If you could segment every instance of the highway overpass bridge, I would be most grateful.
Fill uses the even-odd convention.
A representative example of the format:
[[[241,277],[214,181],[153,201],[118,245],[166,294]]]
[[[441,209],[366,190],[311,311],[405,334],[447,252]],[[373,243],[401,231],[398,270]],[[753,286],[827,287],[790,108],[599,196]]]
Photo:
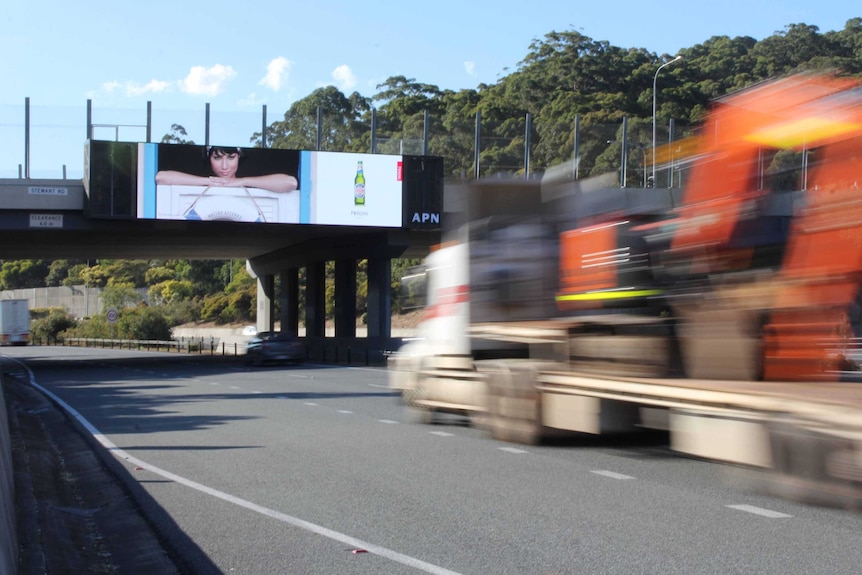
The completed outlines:
[[[154,166],[130,174],[102,164],[114,162],[92,151],[103,146],[124,145],[110,142],[88,147],[89,170],[83,180],[0,179],[0,259],[95,259],[102,258],[135,259],[179,258],[184,259],[244,259],[258,284],[257,329],[270,331],[278,318],[284,331],[299,329],[299,268],[306,268],[304,323],[312,355],[334,354],[325,337],[325,262],[335,261],[335,341],[368,350],[370,355],[391,347],[390,259],[402,257],[423,257],[440,238],[443,182],[442,159],[423,156],[385,156],[398,171],[397,187],[394,175],[390,187],[389,215],[378,223],[360,220],[373,209],[354,202],[351,194],[346,218],[328,212],[327,173],[312,174],[313,164],[356,168],[358,161],[373,165],[380,162],[368,154],[311,153],[297,152],[309,164],[301,174],[300,187],[321,184],[314,191],[318,198],[305,191],[297,203],[296,218],[280,222],[265,205],[270,192],[243,188],[244,195],[220,198],[224,209],[214,207],[211,196],[228,191],[207,188],[195,192],[192,207],[201,212],[202,196],[209,202],[203,217],[189,218],[185,212],[164,217],[164,208],[144,204],[155,196]],[[355,338],[356,264],[361,258],[368,261],[368,336]],[[254,222],[243,217],[245,199],[254,204],[260,216]],[[146,151],[130,143],[138,151],[137,165]],[[279,300],[280,317],[275,318],[275,300]],[[276,293],[276,276],[281,289]]]

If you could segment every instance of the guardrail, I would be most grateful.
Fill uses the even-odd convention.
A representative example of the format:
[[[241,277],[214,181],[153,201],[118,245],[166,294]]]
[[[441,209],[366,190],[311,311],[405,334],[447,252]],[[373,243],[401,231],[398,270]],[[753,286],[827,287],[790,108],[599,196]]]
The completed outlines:
[[[243,344],[221,342],[216,338],[182,338],[178,340],[145,340],[94,338],[32,338],[30,344],[35,345],[52,345],[61,346],[172,352],[190,354],[233,356],[244,355],[246,350]],[[377,366],[386,366],[388,359],[402,344],[402,338],[362,338],[308,337],[303,338],[306,344],[306,359],[315,362],[335,364]]]
[[[178,340],[144,340],[93,338],[77,338],[43,339],[36,338],[30,341],[34,345],[52,345],[76,347],[84,347],[154,351],[161,351],[193,354],[226,355],[244,355],[245,349],[236,343],[228,344],[221,342],[214,338],[185,338]]]

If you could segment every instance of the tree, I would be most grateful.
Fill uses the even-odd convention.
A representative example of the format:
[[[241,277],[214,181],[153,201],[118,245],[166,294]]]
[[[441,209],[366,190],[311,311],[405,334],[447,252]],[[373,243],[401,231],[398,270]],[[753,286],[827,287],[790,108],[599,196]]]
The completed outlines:
[[[193,145],[196,143],[192,140],[187,138],[188,135],[186,129],[181,125],[172,123],[170,132],[162,137],[161,143],[174,144],[184,144]]]
[[[148,297],[151,304],[161,305],[189,299],[193,296],[194,290],[194,285],[188,281],[180,281],[170,279],[151,286],[148,291]]]
[[[66,285],[64,282],[69,278],[70,273],[75,267],[83,264],[84,260],[72,260],[60,259],[52,261],[49,265],[49,271],[45,279],[45,285],[51,287],[55,286]]]
[[[77,264],[72,266],[67,269],[67,276],[62,281],[62,286],[89,285],[87,282],[88,276],[87,271],[91,267],[87,264],[83,263],[81,264]]]
[[[142,298],[132,283],[120,283],[114,282],[102,290],[102,298],[104,309],[115,308],[119,309],[138,306],[142,302]]]
[[[429,146],[429,152],[433,155],[445,157],[444,167],[446,174],[463,178],[472,173],[473,157],[473,148],[475,133],[475,119],[481,95],[475,90],[462,90],[458,92],[448,92],[443,95],[444,112],[441,118],[435,120],[435,129],[431,131]]]
[[[121,284],[130,284],[135,287],[146,286],[146,276],[147,272],[150,268],[150,263],[146,260],[102,260],[100,264],[108,278],[106,285]]]
[[[174,263],[176,274],[176,279],[188,281],[195,287],[195,295],[200,296],[219,292],[224,289],[226,282],[221,272],[225,260],[178,260]]]
[[[13,261],[3,261],[0,265],[0,289],[6,290],[45,287],[45,279],[48,275],[50,270],[48,260],[15,260]]]
[[[762,79],[794,71],[803,67],[815,57],[833,55],[834,46],[827,38],[819,34],[819,27],[802,24],[789,24],[784,30],[764,39],[756,44],[752,49],[752,55],[755,59],[754,74]]]
[[[361,115],[370,110],[369,100],[354,92],[349,98],[332,85],[317,89],[308,96],[293,103],[284,116],[283,120],[272,123],[267,129],[268,142],[272,148],[311,150],[317,149],[318,131],[318,107],[322,113],[321,149],[337,151],[367,151],[367,138],[362,138],[371,127],[361,121]],[[251,140],[256,146],[261,144],[261,133],[255,133]]]
[[[418,121],[421,130],[421,123],[424,119],[425,109],[432,115],[438,117],[442,115],[445,110],[442,98],[443,92],[435,85],[419,83],[414,79],[401,75],[389,77],[382,83],[377,85],[377,92],[371,99],[379,104],[379,128],[392,137],[403,137],[408,130],[414,133]]]

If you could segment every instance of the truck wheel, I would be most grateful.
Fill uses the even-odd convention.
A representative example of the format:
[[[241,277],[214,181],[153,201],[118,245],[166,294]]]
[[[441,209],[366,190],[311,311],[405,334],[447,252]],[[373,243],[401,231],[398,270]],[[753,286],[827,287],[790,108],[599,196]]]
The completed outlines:
[[[408,422],[423,425],[432,425],[436,423],[435,412],[431,409],[413,406],[408,406],[406,409]]]

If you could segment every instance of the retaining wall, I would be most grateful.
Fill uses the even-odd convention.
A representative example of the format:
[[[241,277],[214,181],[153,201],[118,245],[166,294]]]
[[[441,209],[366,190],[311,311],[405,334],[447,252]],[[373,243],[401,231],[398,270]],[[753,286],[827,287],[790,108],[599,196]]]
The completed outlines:
[[[32,288],[0,291],[0,299],[28,299],[30,309],[39,308],[50,308],[59,307],[64,308],[73,316],[79,318],[87,317],[103,312],[101,298],[102,288],[90,287],[82,285],[62,286],[42,288]],[[147,288],[135,288],[141,297],[141,301],[147,301]]]

